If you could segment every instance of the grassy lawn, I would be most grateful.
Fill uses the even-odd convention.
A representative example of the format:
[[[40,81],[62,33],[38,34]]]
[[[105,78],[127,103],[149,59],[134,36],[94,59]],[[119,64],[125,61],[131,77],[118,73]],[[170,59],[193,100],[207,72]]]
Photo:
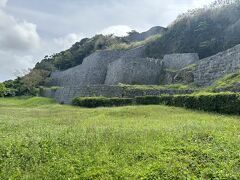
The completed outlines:
[[[31,99],[0,99],[0,179],[116,179],[194,179],[198,178],[207,179],[215,178],[222,179],[240,179],[240,117],[205,113],[178,108],[162,106],[139,106],[112,108],[86,109],[55,104],[52,100],[39,98]]]

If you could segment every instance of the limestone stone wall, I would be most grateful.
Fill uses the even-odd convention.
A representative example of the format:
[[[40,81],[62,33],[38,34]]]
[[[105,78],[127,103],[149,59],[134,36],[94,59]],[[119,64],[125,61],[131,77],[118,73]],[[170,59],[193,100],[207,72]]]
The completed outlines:
[[[105,80],[106,73],[108,64],[113,61],[119,58],[123,55],[123,51],[98,51],[100,52],[96,52],[89,56],[85,58],[82,64],[78,66],[69,69],[65,71],[60,72],[56,72],[51,75],[52,80],[54,85],[66,87],[67,86],[74,86],[79,85],[77,86],[92,84],[103,84]]]
[[[196,67],[196,69],[194,72],[194,82],[199,85],[204,86],[210,85],[216,80],[230,73],[233,73],[238,71],[240,66],[240,45],[238,45],[226,51],[222,52],[210,57],[200,60]]]
[[[159,90],[151,89],[147,90],[135,89],[127,89],[123,87],[119,86],[96,85],[90,85],[92,86],[70,87],[64,87],[56,91],[55,96],[56,101],[63,104],[71,104],[72,100],[77,97],[92,97],[96,96],[111,97],[128,97],[132,98],[132,97],[148,95],[153,95],[158,96],[162,94],[171,94],[169,95],[178,94],[186,94],[194,92],[191,90]]]
[[[185,53],[181,54],[171,54],[165,55],[163,59],[164,67],[167,69],[175,70],[179,70],[191,64],[193,64],[199,61],[199,57],[198,54],[194,53]]]
[[[110,50],[100,51],[96,52],[89,56],[85,58],[82,64],[78,66],[69,69],[65,71],[61,71],[52,73],[51,77],[53,86],[60,86],[64,87],[73,86],[84,86],[94,84],[104,84],[107,72],[107,68],[110,63],[115,61],[120,58],[130,58],[134,57],[135,58],[139,58],[144,57],[144,52],[145,47],[144,46],[126,51],[124,50]]]
[[[115,61],[108,66],[107,74],[105,82],[105,84],[110,85],[115,85],[120,83],[127,84],[143,84],[150,85],[156,84],[156,85],[160,83],[160,74],[161,76],[163,66],[162,65],[162,61],[157,59],[145,58],[120,58],[119,60]]]
[[[73,87],[75,86],[68,87],[65,87],[61,89],[60,89],[56,92],[55,97],[56,101],[63,104],[71,104],[72,100],[77,97],[92,97],[96,96],[111,97],[121,97],[122,95],[122,89],[119,87],[113,87],[115,86],[110,87],[102,85],[94,85],[90,86]]]

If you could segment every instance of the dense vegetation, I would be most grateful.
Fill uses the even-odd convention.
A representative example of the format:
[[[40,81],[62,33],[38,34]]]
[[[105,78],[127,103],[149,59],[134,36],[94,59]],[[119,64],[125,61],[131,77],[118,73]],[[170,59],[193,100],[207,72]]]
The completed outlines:
[[[155,97],[155,99],[159,99],[160,104],[163,104],[172,106],[183,107],[193,109],[206,111],[219,113],[226,114],[234,114],[239,115],[240,113],[240,105],[239,107],[240,101],[240,94],[236,93],[215,93],[211,94],[211,93],[207,94],[205,93],[203,94],[187,95],[183,95],[167,96]]]
[[[233,116],[228,116],[185,110],[180,108],[161,106],[136,106],[113,108],[83,109],[76,107],[58,105],[50,100],[42,98],[20,99],[5,98],[0,100],[0,122],[1,126],[0,137],[0,179],[141,179],[240,179],[239,153],[240,143],[240,124],[239,117]]]
[[[38,95],[39,89],[40,86],[46,84],[48,80],[48,76],[50,75],[50,72],[45,70],[32,69],[25,75],[14,80],[9,80],[4,82],[3,84],[7,89],[7,94],[6,92],[4,96],[19,96],[34,95]]]
[[[230,1],[222,0],[218,0],[213,4],[209,7],[198,9],[193,10],[179,16],[168,28],[165,34],[160,38],[149,45],[147,49],[147,55],[150,57],[155,57],[162,58],[165,54],[174,53],[184,53],[188,52],[199,53],[200,58],[207,57],[230,48],[240,43],[240,0]]]

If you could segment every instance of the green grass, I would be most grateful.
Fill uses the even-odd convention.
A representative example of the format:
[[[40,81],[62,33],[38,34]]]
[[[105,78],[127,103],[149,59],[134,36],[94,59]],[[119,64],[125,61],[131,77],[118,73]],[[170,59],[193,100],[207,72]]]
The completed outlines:
[[[233,90],[239,91],[240,89],[240,73],[239,72],[235,73],[229,74],[215,81],[215,83],[211,86],[201,89],[200,91],[210,92],[219,91],[217,90],[231,91],[235,91]]]
[[[216,89],[225,88],[225,89],[229,88],[229,89],[233,88],[237,83],[239,86],[240,80],[240,73],[233,73],[235,74],[231,74],[227,75],[220,79],[216,81],[216,83],[214,87]]]
[[[17,99],[0,99],[0,179],[125,179],[198,179],[240,179],[240,118],[236,116],[229,116],[192,111],[179,108],[160,106],[134,106],[115,108],[86,109],[55,104],[51,100],[43,98]],[[37,102],[41,102],[39,106]]]

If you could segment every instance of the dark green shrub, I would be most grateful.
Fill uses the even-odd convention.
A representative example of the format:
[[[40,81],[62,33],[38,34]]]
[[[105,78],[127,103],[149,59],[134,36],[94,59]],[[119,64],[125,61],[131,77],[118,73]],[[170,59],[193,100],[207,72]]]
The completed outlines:
[[[186,108],[206,111],[213,112],[228,114],[240,114],[240,94],[236,93],[216,93],[214,94],[192,95],[178,95],[172,96],[168,95],[158,96],[150,96],[136,97],[134,100],[129,98],[109,98],[101,97],[75,98],[73,101],[73,105],[92,108],[97,107],[102,107],[119,106],[130,105],[134,104],[143,105],[147,105],[162,104],[171,106],[182,107]]]
[[[132,105],[133,103],[133,99],[129,98],[111,98],[109,99],[110,101],[110,105],[113,106],[121,106]]]
[[[194,95],[184,95],[168,96],[164,96],[160,97],[160,104],[163,104],[171,106],[182,107],[192,109],[201,110],[205,111],[221,113],[230,114],[240,114],[240,94],[234,93],[217,93],[219,94],[214,94]]]
[[[129,105],[133,104],[133,99],[129,98],[114,98],[96,97],[77,97],[79,98],[75,98],[72,103],[73,105],[78,106],[91,108],[100,107],[105,107],[118,106],[122,106]]]
[[[141,105],[147,105],[160,104],[160,97],[158,96],[143,96],[141,97],[136,97],[135,100],[136,104]]]

